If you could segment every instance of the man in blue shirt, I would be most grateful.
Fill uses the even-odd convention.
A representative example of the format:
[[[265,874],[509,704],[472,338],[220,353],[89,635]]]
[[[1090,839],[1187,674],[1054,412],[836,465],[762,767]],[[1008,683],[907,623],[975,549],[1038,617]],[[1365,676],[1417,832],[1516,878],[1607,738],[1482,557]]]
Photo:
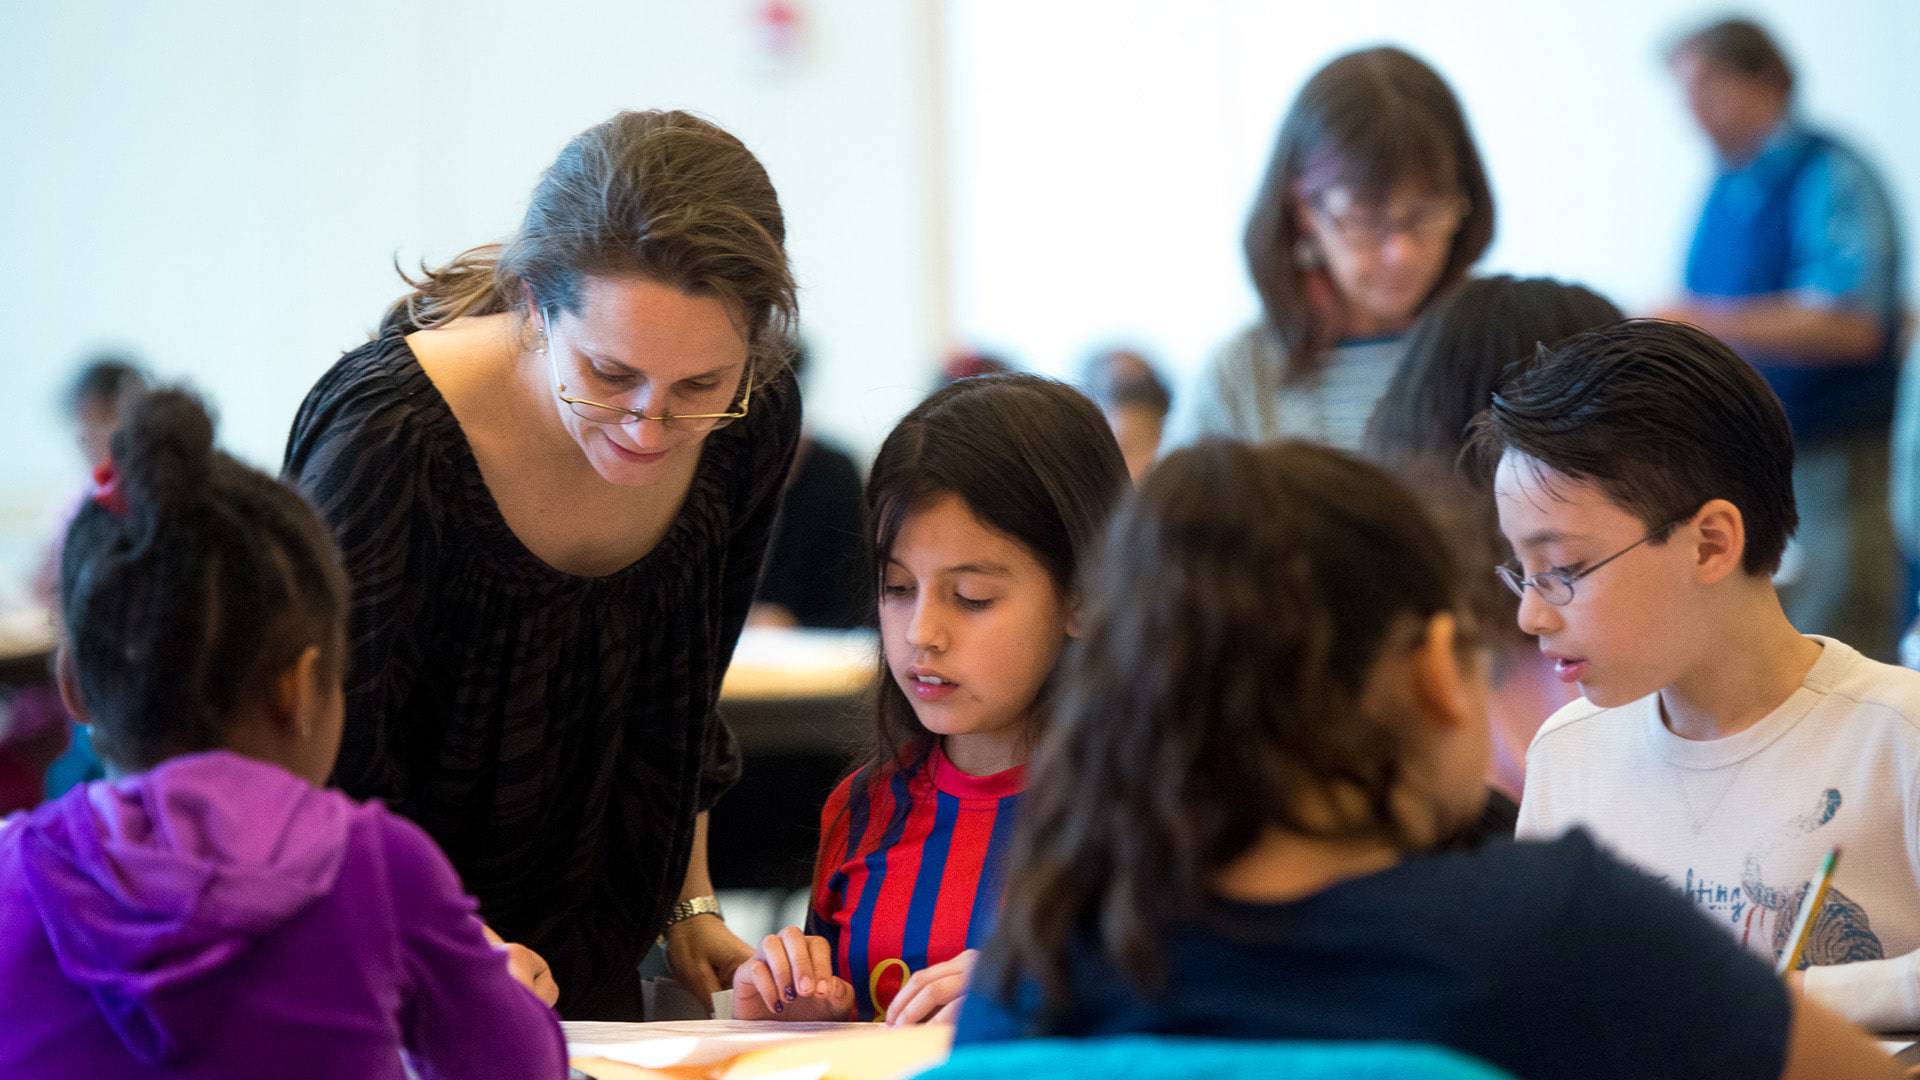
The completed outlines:
[[[1796,440],[1795,494],[1802,515],[1798,535],[1783,570],[1783,600],[1796,627],[1855,643],[1865,654],[1890,659],[1902,584],[1886,501],[1889,429],[1898,377],[1901,328],[1900,240],[1886,186],[1856,150],[1791,115],[1794,73],[1769,35],[1753,22],[1730,18],[1683,37],[1668,56],[1672,71],[1685,90],[1690,111],[1716,151],[1719,167],[1694,236],[1684,276],[1688,294],[1662,314],[1702,327],[1732,345],[1759,370],[1783,401]]]

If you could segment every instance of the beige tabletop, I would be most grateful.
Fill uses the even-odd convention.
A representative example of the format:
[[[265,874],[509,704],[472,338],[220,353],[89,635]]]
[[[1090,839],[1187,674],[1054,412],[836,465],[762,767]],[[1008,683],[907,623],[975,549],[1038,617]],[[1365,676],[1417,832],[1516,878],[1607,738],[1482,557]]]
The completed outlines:
[[[837,631],[752,627],[743,632],[721,689],[723,703],[847,697],[861,693],[874,682],[878,668],[877,636],[870,631]]]
[[[0,609],[0,664],[43,658],[51,653],[55,644],[55,630],[50,611],[36,604]]]

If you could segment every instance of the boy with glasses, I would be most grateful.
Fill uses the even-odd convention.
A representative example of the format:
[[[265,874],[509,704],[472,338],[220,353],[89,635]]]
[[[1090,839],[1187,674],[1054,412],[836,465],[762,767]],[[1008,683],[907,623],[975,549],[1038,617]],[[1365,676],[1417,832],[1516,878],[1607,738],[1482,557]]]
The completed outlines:
[[[1757,953],[1778,957],[1810,881],[1828,850],[1844,847],[1844,856],[1805,952],[1807,968],[1789,980],[1867,1028],[1920,1028],[1920,673],[1877,663],[1837,640],[1803,635],[1786,619],[1770,578],[1797,523],[1792,484],[1793,444],[1781,403],[1755,370],[1709,334],[1678,323],[1638,320],[1613,324],[1563,341],[1496,397],[1476,426],[1476,444],[1498,459],[1493,483],[1502,527],[1519,560],[1499,574],[1521,597],[1518,622],[1583,698],[1554,714],[1532,744],[1518,832],[1540,838],[1583,825],[1619,855],[1672,882]]]

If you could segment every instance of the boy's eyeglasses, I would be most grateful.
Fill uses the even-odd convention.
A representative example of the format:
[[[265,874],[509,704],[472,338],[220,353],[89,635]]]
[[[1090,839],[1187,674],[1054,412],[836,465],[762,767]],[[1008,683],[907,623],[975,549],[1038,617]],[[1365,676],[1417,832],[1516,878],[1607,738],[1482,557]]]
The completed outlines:
[[[638,420],[659,423],[665,429],[707,433],[747,417],[753,384],[753,370],[749,364],[738,404],[728,412],[677,414],[666,412],[656,415],[622,407],[569,396],[550,346],[546,350],[553,371],[556,387],[556,395],[576,416],[594,423],[611,424],[624,424]]]
[[[1574,599],[1576,583],[1686,519],[1690,514],[1673,520],[1651,531],[1626,547],[1577,572],[1559,568],[1546,570],[1532,575],[1522,575],[1518,568],[1510,564],[1497,565],[1494,569],[1496,574],[1511,592],[1523,599],[1526,587],[1532,587],[1543,601],[1554,606],[1565,606]]]

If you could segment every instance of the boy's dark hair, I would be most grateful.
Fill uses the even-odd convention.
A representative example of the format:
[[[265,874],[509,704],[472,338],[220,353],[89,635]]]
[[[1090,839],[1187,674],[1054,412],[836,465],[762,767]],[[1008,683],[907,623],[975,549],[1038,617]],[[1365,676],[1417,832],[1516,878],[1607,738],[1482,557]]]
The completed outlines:
[[[1009,373],[964,378],[938,390],[905,416],[881,446],[870,473],[865,503],[872,540],[872,574],[877,589],[886,572],[893,545],[908,516],[944,494],[958,496],[981,522],[1021,543],[1046,568],[1063,595],[1074,590],[1083,563],[1090,557],[1110,512],[1131,485],[1123,457],[1104,417],[1088,397],[1061,382],[1031,374]],[[907,698],[893,678],[882,655],[877,696],[875,749],[861,769],[872,776],[896,766],[916,768],[930,752],[936,738],[920,725]],[[1042,688],[1043,703],[1052,683],[1050,679]]]
[[[321,646],[323,668],[337,676],[344,663],[344,627],[348,584],[333,537],[310,506],[287,486],[214,448],[212,420],[194,395],[164,388],[135,399],[111,446],[118,508],[91,499],[76,518],[63,548],[60,572],[61,607],[70,659],[101,755],[126,769],[144,769],[176,755],[222,747],[237,708],[267,693],[271,682],[313,644]]]
[[[1710,23],[1680,38],[1668,50],[1667,57],[1670,62],[1686,54],[1694,54],[1709,62],[1740,75],[1772,86],[1786,96],[1791,96],[1795,82],[1795,75],[1789,62],[1771,36],[1757,23],[1747,18],[1727,18]]]
[[[65,398],[69,413],[75,416],[87,405],[94,402],[117,406],[146,389],[149,380],[138,361],[129,354],[108,352],[94,355],[88,358],[69,386]]]
[[[1590,481],[1648,526],[1655,543],[1664,542],[1671,528],[1711,499],[1724,498],[1741,510],[1746,537],[1742,568],[1752,576],[1773,574],[1798,523],[1792,486],[1794,445],[1778,396],[1752,367],[1710,334],[1688,324],[1636,318],[1577,335],[1542,353],[1533,365],[1494,397],[1490,409],[1475,425],[1474,444],[1484,469],[1506,452],[1517,453],[1575,480]]]
[[[1374,838],[1408,851],[1426,842],[1396,808],[1412,727],[1398,705],[1371,691],[1380,660],[1418,647],[1434,615],[1463,612],[1459,560],[1411,491],[1378,466],[1315,444],[1209,441],[1168,455],[1116,515],[1080,598],[1081,635],[1061,666],[1058,704],[1048,736],[1034,759],[1004,877],[1008,888],[986,977],[1010,994],[1016,972],[1037,975],[1052,1010],[1068,1004],[1068,957],[1085,935],[1137,986],[1151,990],[1162,974],[1168,926],[1199,913],[1220,871],[1246,853],[1268,827],[1329,839]],[[1356,797],[1323,800],[1341,808],[1332,821],[1305,815],[1304,803],[1335,790]],[[1470,620],[1462,618],[1460,648],[1473,646]]]

